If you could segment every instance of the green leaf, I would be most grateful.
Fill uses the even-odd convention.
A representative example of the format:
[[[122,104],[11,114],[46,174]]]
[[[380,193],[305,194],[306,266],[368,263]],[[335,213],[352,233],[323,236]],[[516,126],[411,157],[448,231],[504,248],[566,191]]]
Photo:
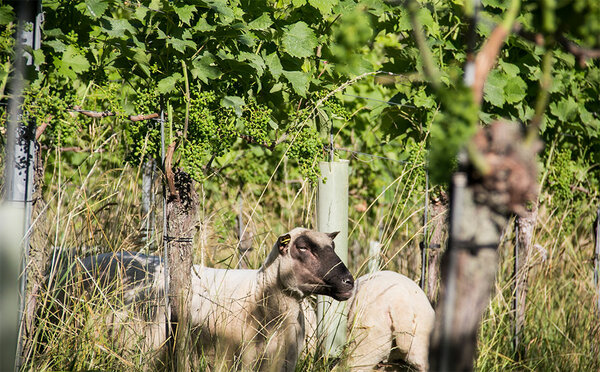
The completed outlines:
[[[269,71],[276,80],[278,80],[281,75],[283,71],[283,67],[282,66],[279,58],[276,52],[273,53],[268,55],[264,57],[264,60]]]
[[[151,77],[151,73],[149,69],[150,61],[150,54],[146,53],[144,49],[136,48],[134,51],[133,59],[137,64],[148,77]]]
[[[210,8],[224,17],[223,22],[225,24],[230,24],[233,19],[235,15],[232,8],[231,9],[227,3],[227,0],[212,0],[210,1],[206,1]]]
[[[201,32],[205,32],[212,31],[216,30],[216,26],[212,25],[207,22],[206,18],[200,18],[196,24],[193,28],[195,30]]]
[[[178,16],[181,21],[185,24],[190,25],[190,21],[194,14],[197,10],[196,6],[192,5],[185,5],[180,7],[174,6],[174,10],[175,12]]]
[[[241,62],[242,61],[248,61],[250,65],[251,66],[257,71],[258,75],[258,76],[262,76],[264,72],[265,67],[266,67],[264,62],[262,58],[258,55],[252,53],[244,52],[240,52],[239,54]]]
[[[505,99],[507,103],[512,103],[521,102],[525,97],[527,93],[527,85],[519,76],[515,76],[507,79],[506,84],[504,88]]]
[[[413,102],[417,107],[432,108],[435,106],[435,101],[432,97],[427,95],[424,90],[420,90],[413,98]]]
[[[235,113],[239,117],[241,117],[242,113],[242,109],[245,104],[244,99],[240,97],[236,96],[225,96],[221,101],[221,106],[223,107],[227,107],[234,108]]]
[[[564,99],[559,102],[558,103],[554,102],[550,104],[550,112],[555,116],[562,122],[567,122],[573,120],[575,116],[578,111],[578,105],[571,96],[566,99]]]
[[[15,16],[12,7],[8,5],[4,5],[0,6],[0,23],[1,25],[5,25],[11,22],[15,19]]]
[[[105,12],[109,5],[108,1],[104,0],[85,0],[85,3],[87,7],[87,9],[92,16],[94,18],[98,18],[102,16]]]
[[[129,31],[131,35],[135,35],[137,32],[135,28],[125,19],[109,19],[110,28],[105,28],[105,32],[110,36],[115,37],[121,37],[125,36],[125,31]]]
[[[90,65],[88,61],[85,56],[81,55],[74,46],[69,45],[63,54],[62,59],[58,61],[55,59],[54,63],[58,68],[59,74],[72,79],[76,79],[78,74],[86,71],[89,69]]]
[[[45,40],[44,44],[53,48],[57,53],[61,53],[65,51],[67,47],[63,42],[57,39],[54,39],[46,41]]]
[[[520,71],[518,67],[515,65],[511,63],[505,62],[503,60],[499,60],[499,65],[506,74],[510,76],[518,76]]]
[[[312,6],[320,11],[322,15],[326,16],[330,14],[333,7],[338,4],[339,0],[308,0],[308,3]]]
[[[185,40],[174,38],[169,38],[171,39],[167,39],[167,44],[169,44],[173,46],[173,48],[181,53],[184,53],[186,48],[189,48],[194,49],[198,46],[193,41],[189,40]]]
[[[211,53],[205,52],[203,56],[198,59],[195,59],[192,63],[193,68],[191,69],[191,73],[194,79],[198,79],[202,80],[206,85],[209,79],[215,79],[220,78],[221,74],[218,68],[214,66],[215,58]]]
[[[160,80],[157,85],[157,92],[164,94],[172,92],[176,88],[176,84],[180,81],[182,80],[182,75],[178,73],[174,73],[173,75],[167,77]]]
[[[283,71],[283,74],[290,83],[291,83],[292,87],[297,94],[303,97],[306,97],[306,93],[308,88],[309,79],[308,74],[300,71]]]
[[[432,15],[429,9],[423,7],[418,10],[417,17],[423,26],[429,33],[431,35],[436,37],[440,37],[440,33],[439,24],[434,20]]]
[[[292,0],[292,3],[295,8],[301,7],[307,3],[307,0]]]
[[[505,102],[504,93],[504,89],[507,80],[505,75],[496,70],[492,70],[489,74],[484,87],[484,99],[493,105],[497,107],[503,107]]]
[[[273,23],[273,22],[270,17],[269,13],[264,12],[260,17],[259,17],[252,21],[248,24],[249,29],[254,30],[265,30],[269,28]]]
[[[317,45],[317,39],[312,29],[304,22],[300,21],[284,29],[284,35],[282,39],[282,45],[287,53],[294,57],[303,58],[313,55],[313,51]]]
[[[500,9],[507,9],[507,2],[503,0],[482,0],[482,4],[485,6],[487,6]]]

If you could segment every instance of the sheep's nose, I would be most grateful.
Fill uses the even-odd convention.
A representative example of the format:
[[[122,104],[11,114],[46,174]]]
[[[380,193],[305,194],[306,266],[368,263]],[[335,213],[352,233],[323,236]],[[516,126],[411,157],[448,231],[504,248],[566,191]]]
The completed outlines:
[[[354,277],[353,279],[352,275],[348,275],[350,276],[347,276],[342,279],[342,283],[349,286],[351,288],[353,288],[354,284]]]

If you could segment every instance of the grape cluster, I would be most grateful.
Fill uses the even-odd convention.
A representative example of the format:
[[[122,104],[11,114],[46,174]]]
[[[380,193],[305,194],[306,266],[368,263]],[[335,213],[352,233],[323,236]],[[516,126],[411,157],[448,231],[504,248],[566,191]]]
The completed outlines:
[[[350,113],[346,109],[340,99],[338,99],[334,94],[324,101],[323,100],[323,105],[325,108],[332,116],[344,121],[348,121],[350,118]],[[315,101],[324,98],[329,92],[325,90],[322,90],[314,93]]]
[[[147,157],[158,159],[160,156],[160,146],[161,140],[160,133],[160,129],[156,123],[144,120],[135,122],[131,121],[127,121],[125,125],[126,139],[128,150],[127,160],[137,165],[143,159]],[[134,102],[136,109],[136,113],[142,114],[157,113],[160,109],[159,101],[160,96],[153,88],[140,88],[137,92]]]
[[[258,142],[265,144],[269,142],[268,132],[269,130],[269,124],[271,117],[272,110],[264,105],[259,104],[252,98],[246,106],[245,106],[241,120],[246,134]]]
[[[297,161],[301,174],[313,183],[317,182],[320,172],[317,166],[319,158],[322,155],[323,147],[318,134],[314,127],[305,125],[295,134],[295,138],[288,152],[288,157]]]
[[[194,179],[201,180],[203,177],[203,167],[208,162],[209,156],[222,156],[229,150],[237,138],[237,133],[235,129],[235,116],[232,109],[221,107],[215,92],[197,89],[192,92],[190,102],[189,123],[187,137],[182,149],[182,158],[186,171],[190,173]]]
[[[50,125],[47,126],[44,132],[43,141],[45,145],[50,146],[58,144],[62,146],[75,144],[79,136],[79,133],[82,128],[82,122],[69,114],[69,108],[76,102],[76,98],[71,91],[60,92],[49,87],[39,87],[33,86],[25,92],[22,109],[23,113],[23,120],[27,122],[34,120],[37,126],[50,119]]]

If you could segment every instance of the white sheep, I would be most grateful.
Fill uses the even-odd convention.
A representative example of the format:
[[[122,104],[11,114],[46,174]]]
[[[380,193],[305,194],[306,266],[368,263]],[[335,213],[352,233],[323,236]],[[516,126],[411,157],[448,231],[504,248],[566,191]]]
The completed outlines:
[[[426,371],[428,367],[428,351],[430,334],[434,326],[435,313],[426,296],[419,286],[410,279],[398,273],[389,271],[382,271],[365,275],[356,280],[354,294],[350,301],[350,307],[348,315],[348,354],[347,367],[353,371],[364,371],[376,369],[379,364],[387,364],[396,365],[403,362],[420,371]]]
[[[235,270],[204,268],[195,264],[192,271],[192,287],[190,302],[190,311],[193,330],[200,351],[210,358],[223,364],[213,366],[217,369],[229,369],[233,366],[247,370],[263,369],[285,371],[293,371],[304,340],[304,318],[300,303],[309,294],[329,295],[337,300],[347,300],[352,294],[354,280],[345,265],[335,253],[333,240],[338,233],[325,234],[297,227],[288,233],[280,236],[261,268],[257,270]],[[163,272],[162,263],[158,259],[138,254],[102,254],[82,261],[83,270],[90,277],[85,281],[92,287],[103,287],[115,279],[124,284],[122,292],[125,303],[135,304],[141,301],[145,303],[158,303],[152,312],[142,311],[147,315],[154,314],[154,322],[147,322],[148,327],[125,327],[123,334],[134,332],[130,336],[142,334],[145,339],[144,344],[151,348],[164,342],[165,328],[164,303],[161,298],[164,288],[158,274]],[[114,319],[118,324],[127,312],[120,312]]]

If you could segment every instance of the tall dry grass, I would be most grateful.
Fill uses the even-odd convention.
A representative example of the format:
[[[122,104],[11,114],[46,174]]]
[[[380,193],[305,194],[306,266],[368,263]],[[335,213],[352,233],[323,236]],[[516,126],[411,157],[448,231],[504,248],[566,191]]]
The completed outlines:
[[[593,249],[592,231],[593,207],[573,226],[562,226],[571,209],[556,206],[550,196],[545,196],[533,242],[547,251],[547,259],[537,248],[531,259],[526,321],[521,340],[521,359],[517,360],[512,344],[512,237],[508,234],[502,247],[496,289],[481,327],[477,369],[483,371],[527,370],[600,371],[599,349],[600,329],[595,304],[591,260]],[[156,233],[150,241],[143,240],[146,217],[141,212],[141,167],[122,163],[115,155],[122,139],[112,135],[89,148],[95,151],[79,154],[52,153],[47,158],[44,197],[48,204],[45,215],[34,223],[43,238],[36,242],[53,255],[67,254],[81,256],[123,250],[141,251],[148,254],[161,254],[162,199],[159,193],[152,210]],[[240,260],[251,268],[258,268],[278,235],[296,226],[315,227],[316,188],[283,166],[278,181],[260,185],[229,185],[226,178],[217,175],[198,186],[200,198],[199,228],[195,241],[195,262],[217,267],[237,267]],[[44,291],[39,315],[37,332],[31,340],[35,346],[27,357],[25,371],[79,370],[142,370],[147,368],[153,356],[140,350],[141,340],[135,340],[126,348],[98,321],[114,310],[113,293],[104,293],[95,298],[76,297],[67,308],[56,308],[56,291]],[[421,164],[394,165],[387,170],[391,175],[387,187],[375,198],[366,201],[359,190],[350,189],[350,209],[349,266],[355,277],[366,273],[369,241],[381,240],[380,268],[397,271],[417,280],[420,274],[420,251],[417,245],[422,238],[423,189],[417,178]],[[235,225],[240,203],[239,192],[245,222],[252,233],[252,250],[241,257]],[[309,352],[299,363],[298,370],[326,371],[331,369],[331,362]],[[204,359],[200,357],[195,367],[199,372],[207,368]],[[353,159],[351,167],[366,166]],[[355,187],[366,187],[360,182],[350,182]],[[158,180],[154,190],[161,190]]]

